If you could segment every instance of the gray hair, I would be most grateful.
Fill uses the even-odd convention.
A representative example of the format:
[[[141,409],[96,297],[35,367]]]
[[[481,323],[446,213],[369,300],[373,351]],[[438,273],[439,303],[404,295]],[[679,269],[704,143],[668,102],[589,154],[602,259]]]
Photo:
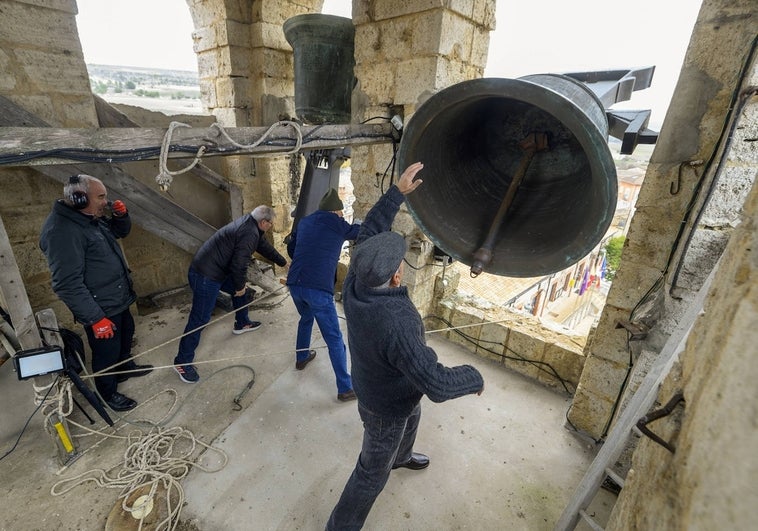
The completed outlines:
[[[265,205],[259,205],[251,212],[251,216],[258,222],[265,220],[273,222],[276,215],[272,207]]]
[[[63,201],[69,206],[73,206],[72,196],[76,192],[89,193],[90,183],[95,182],[101,182],[99,179],[85,174],[79,174],[77,175],[72,175],[64,185],[63,190]]]

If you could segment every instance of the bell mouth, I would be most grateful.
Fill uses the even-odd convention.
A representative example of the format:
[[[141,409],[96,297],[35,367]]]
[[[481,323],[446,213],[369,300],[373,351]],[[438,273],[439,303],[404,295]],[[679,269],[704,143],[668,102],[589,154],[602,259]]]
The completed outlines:
[[[536,277],[566,269],[588,254],[602,239],[613,218],[617,196],[616,170],[607,143],[607,122],[603,131],[604,112],[601,104],[572,81],[570,87],[557,76],[529,76],[535,79],[478,79],[457,84],[441,91],[422,104],[409,120],[400,144],[398,162],[401,170],[416,161],[424,162],[424,184],[406,198],[409,211],[420,228],[435,245],[460,262],[472,266],[475,254],[487,236],[524,154],[518,144],[533,132],[548,136],[548,149],[535,154],[496,233],[491,259],[484,272],[513,277]],[[553,87],[541,86],[537,81],[557,84]]]

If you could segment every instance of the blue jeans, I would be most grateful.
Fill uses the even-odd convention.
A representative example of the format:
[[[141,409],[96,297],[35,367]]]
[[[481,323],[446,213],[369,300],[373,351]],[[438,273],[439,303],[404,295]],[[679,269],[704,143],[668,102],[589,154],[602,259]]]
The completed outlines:
[[[297,361],[304,361],[309,354],[313,323],[315,319],[328,348],[330,359],[336,378],[338,393],[343,393],[352,389],[352,383],[347,367],[346,349],[340,328],[333,296],[326,291],[290,285],[289,290],[294,303],[300,316],[298,327],[296,343],[296,355]]]
[[[356,465],[337,504],[334,508],[326,526],[327,531],[339,530],[352,531],[361,529],[377,497],[383,489],[394,464],[405,463],[411,459],[421,413],[419,403],[408,417],[386,417],[373,414],[358,401],[358,410],[364,426],[364,434],[362,448]]]
[[[196,329],[205,325],[209,322],[220,290],[224,290],[232,295],[232,302],[235,309],[242,307],[248,302],[244,295],[239,297],[234,297],[234,288],[231,284],[231,280],[227,278],[223,283],[215,281],[190,268],[188,274],[188,281],[193,293],[192,307],[184,330],[185,334],[195,329],[195,331],[181,338],[177,355],[174,360],[174,364],[182,364],[191,363],[194,359],[196,349],[199,343],[203,328]],[[243,326],[249,322],[247,307],[235,311],[235,323],[237,327]]]

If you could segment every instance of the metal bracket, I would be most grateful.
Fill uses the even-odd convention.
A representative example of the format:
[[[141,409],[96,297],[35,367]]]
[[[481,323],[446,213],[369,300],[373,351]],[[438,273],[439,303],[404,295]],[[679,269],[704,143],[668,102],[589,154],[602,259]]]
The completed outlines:
[[[639,419],[635,426],[645,435],[668,450],[673,454],[676,449],[674,445],[664,440],[647,428],[647,424],[662,417],[668,416],[679,403],[684,401],[684,396],[682,391],[678,391],[663,408],[651,412]]]

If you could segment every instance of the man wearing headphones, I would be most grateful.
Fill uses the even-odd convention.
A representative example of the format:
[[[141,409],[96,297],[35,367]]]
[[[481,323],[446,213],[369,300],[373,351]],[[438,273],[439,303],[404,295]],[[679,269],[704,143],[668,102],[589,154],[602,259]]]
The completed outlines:
[[[114,411],[129,411],[137,405],[136,401],[118,392],[117,385],[130,377],[143,376],[152,370],[152,365],[137,365],[131,358],[131,347],[135,326],[129,307],[136,299],[131,277],[124,255],[116,239],[126,237],[131,229],[131,220],[124,203],[119,200],[108,203],[106,186],[98,179],[88,175],[73,175],[64,186],[64,198],[57,201],[41,229],[40,247],[46,256],[51,273],[53,290],[71,311],[75,319],[84,326],[92,354],[92,370],[97,373],[118,363],[115,371],[135,371],[114,376],[106,373],[95,378],[96,391]],[[106,216],[109,204],[112,216]]]

